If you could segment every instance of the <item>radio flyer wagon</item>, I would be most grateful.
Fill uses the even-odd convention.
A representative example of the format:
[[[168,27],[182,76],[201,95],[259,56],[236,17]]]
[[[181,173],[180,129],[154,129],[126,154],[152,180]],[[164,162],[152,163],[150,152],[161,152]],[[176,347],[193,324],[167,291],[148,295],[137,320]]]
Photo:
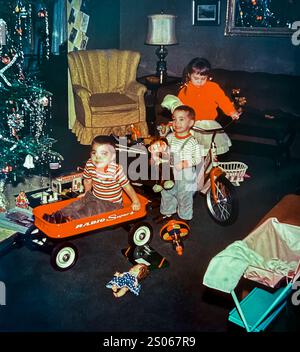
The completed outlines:
[[[300,277],[300,221],[299,217],[300,205],[300,196],[294,195],[287,195],[267,215],[256,229],[241,241],[236,241],[215,256],[210,262],[204,276],[203,285],[226,293],[230,293],[236,306],[229,314],[229,321],[245,328],[247,332],[254,332],[263,331],[267,327],[286,305],[287,299],[292,293],[294,284]],[[235,290],[242,276],[254,282],[255,287],[239,302]],[[280,222],[276,217],[269,217],[269,215],[280,214],[279,219],[287,220],[291,223]],[[291,214],[296,215],[291,218]]]
[[[30,238],[34,244],[51,254],[51,264],[56,270],[63,271],[70,269],[76,262],[78,258],[78,251],[76,247],[70,240],[75,238],[80,235],[96,230],[119,225],[128,225],[129,233],[129,238],[135,237],[144,238],[148,241],[152,238],[153,232],[151,225],[146,222],[136,221],[146,216],[147,210],[148,199],[139,194],[137,195],[141,204],[141,209],[138,211],[133,211],[131,207],[131,201],[124,191],[123,194],[123,208],[100,214],[86,218],[73,220],[65,223],[57,224],[50,223],[43,219],[44,214],[50,214],[68,205],[76,200],[76,198],[38,206],[33,209],[34,221],[34,226],[26,233],[27,239]]]

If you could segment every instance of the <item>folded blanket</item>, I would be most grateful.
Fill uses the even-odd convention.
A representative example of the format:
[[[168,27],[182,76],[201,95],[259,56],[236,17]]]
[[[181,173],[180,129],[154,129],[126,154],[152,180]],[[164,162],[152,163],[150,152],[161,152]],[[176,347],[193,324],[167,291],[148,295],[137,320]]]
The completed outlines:
[[[263,257],[258,254],[254,251],[248,248],[247,244],[242,241],[235,241],[224,250],[218,254],[211,260],[204,276],[203,283],[204,285],[224,292],[229,293],[235,288],[246,269],[251,263],[254,265],[261,266],[263,262]]]

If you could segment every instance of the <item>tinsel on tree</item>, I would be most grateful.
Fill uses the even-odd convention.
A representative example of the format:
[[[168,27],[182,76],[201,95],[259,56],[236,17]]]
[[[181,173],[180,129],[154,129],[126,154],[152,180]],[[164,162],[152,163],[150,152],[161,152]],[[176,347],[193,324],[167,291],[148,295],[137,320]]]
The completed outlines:
[[[36,9],[34,0],[0,1],[2,22],[0,19],[0,180],[7,180],[17,181],[29,175],[41,175],[48,172],[50,162],[54,160],[58,162],[64,158],[52,149],[53,143],[57,142],[49,135],[49,128],[48,123],[51,118],[51,93],[47,91],[38,76],[38,68],[27,72],[25,68],[26,52],[30,58],[35,49],[33,41],[35,28],[40,28],[40,41],[43,47],[43,60],[49,59],[50,49],[49,35],[48,12],[45,6]]]

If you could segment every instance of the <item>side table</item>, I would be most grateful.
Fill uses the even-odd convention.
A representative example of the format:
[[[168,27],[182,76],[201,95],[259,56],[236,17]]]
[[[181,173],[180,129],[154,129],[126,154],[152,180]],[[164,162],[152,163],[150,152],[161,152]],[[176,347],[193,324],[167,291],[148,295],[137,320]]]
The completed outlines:
[[[256,154],[257,152],[261,155],[270,156],[274,159],[276,167],[280,167],[281,163],[285,159],[289,160],[290,156],[290,148],[295,138],[296,133],[293,122],[285,113],[279,113],[271,119],[267,118],[263,113],[246,108],[245,111],[239,120],[235,123],[229,126],[228,130],[228,134],[233,142],[233,150],[240,152],[246,152]]]
[[[161,84],[159,81],[159,77],[152,75],[146,75],[138,78],[137,77],[137,81],[147,87],[147,91],[145,95],[146,115],[150,135],[156,135],[157,131],[156,130],[156,125],[155,106],[157,102],[157,92],[159,88],[178,83],[182,80],[180,77],[167,76]]]

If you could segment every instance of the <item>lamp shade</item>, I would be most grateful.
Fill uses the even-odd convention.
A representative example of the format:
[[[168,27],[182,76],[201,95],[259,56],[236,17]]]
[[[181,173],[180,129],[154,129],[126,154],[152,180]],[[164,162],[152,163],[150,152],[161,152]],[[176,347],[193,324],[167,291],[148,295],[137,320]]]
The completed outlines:
[[[0,19],[0,45],[6,45],[6,22],[2,19]]]
[[[175,20],[176,16],[167,14],[157,14],[153,15],[148,15],[148,30],[147,37],[145,43],[151,45],[170,45],[177,44],[177,41],[175,31]]]

